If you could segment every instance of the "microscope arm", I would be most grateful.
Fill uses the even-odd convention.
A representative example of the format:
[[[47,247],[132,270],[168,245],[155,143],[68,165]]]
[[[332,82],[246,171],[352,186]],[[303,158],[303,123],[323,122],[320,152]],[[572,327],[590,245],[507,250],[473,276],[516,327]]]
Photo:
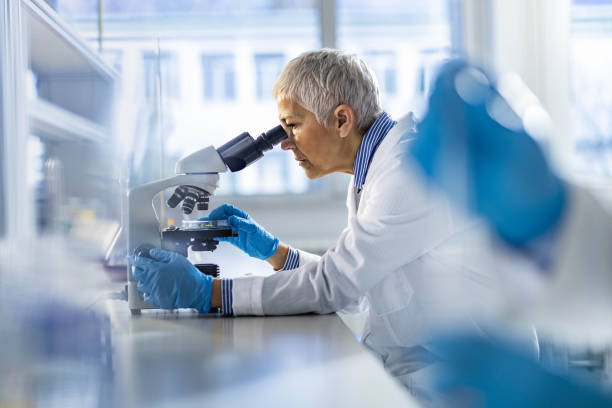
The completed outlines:
[[[162,190],[180,185],[192,185],[204,189],[212,195],[218,186],[219,177],[218,173],[209,173],[207,174],[182,174],[169,178],[138,186],[129,191],[128,196],[128,217],[129,221],[128,240],[128,250],[131,254],[140,244],[150,244],[157,247],[161,247],[160,221],[156,219],[155,213],[151,208],[153,205],[152,198]]]

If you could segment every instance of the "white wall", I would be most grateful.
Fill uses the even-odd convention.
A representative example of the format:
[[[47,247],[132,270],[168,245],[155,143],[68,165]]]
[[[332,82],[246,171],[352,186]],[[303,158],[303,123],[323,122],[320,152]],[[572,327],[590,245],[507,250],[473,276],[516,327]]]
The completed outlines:
[[[570,172],[572,168],[572,140],[570,114],[569,42],[570,0],[464,0],[464,33],[467,55],[478,63],[502,76],[511,72],[517,73],[527,86],[538,98],[551,117],[553,126],[549,152],[554,164],[562,172]]]

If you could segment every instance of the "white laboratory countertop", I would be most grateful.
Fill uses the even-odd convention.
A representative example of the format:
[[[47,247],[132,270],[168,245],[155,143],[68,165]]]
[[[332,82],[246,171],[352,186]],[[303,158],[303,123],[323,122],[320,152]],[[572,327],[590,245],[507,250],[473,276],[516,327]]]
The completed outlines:
[[[107,405],[125,407],[287,407],[418,407],[410,395],[396,380],[386,373],[380,361],[362,345],[337,314],[266,317],[244,317],[228,318],[215,315],[202,315],[188,308],[177,311],[143,310],[140,316],[131,316],[126,302],[107,300],[103,306],[110,318],[112,364]],[[232,278],[248,274],[266,275],[274,272],[267,263],[247,257],[231,245],[222,245],[214,252],[200,253],[191,261],[219,263],[222,276]]]
[[[111,320],[113,359],[113,406],[177,407],[203,406],[246,407],[414,407],[418,406],[400,384],[387,374],[378,360],[359,343],[337,315],[302,315],[298,316],[225,318],[211,315],[205,317],[192,310],[169,311],[147,310],[139,316],[131,316],[125,302],[108,301],[106,305]]]

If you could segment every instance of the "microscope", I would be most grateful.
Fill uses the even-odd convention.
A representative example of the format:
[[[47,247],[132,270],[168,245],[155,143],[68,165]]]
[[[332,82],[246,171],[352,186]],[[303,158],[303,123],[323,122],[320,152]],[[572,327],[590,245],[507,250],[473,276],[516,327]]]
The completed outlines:
[[[199,220],[197,214],[207,210],[210,197],[218,187],[219,174],[228,170],[235,172],[240,171],[263,156],[263,152],[271,149],[288,136],[280,125],[254,139],[249,133],[244,132],[217,149],[211,146],[202,149],[188,155],[177,162],[175,169],[175,176],[146,184],[133,188],[128,192],[127,205],[127,229],[128,253],[147,257],[149,249],[157,247],[167,250],[177,252],[187,257],[189,251],[214,251],[219,243],[213,238],[236,236],[225,220]],[[131,265],[128,264],[127,276],[128,280],[127,289],[128,305],[132,314],[139,314],[142,309],[158,308],[144,301],[143,294],[137,290],[137,284],[132,275]],[[217,277],[219,273],[218,266],[214,264],[195,264],[201,272]],[[168,201],[163,199],[165,190],[175,188]],[[181,226],[174,223],[181,219]]]

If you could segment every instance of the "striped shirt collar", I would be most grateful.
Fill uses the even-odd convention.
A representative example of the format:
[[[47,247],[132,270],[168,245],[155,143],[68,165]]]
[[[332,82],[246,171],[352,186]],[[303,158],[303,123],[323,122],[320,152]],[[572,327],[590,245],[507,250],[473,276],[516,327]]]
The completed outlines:
[[[358,192],[361,190],[365,181],[369,165],[376,149],[387,134],[397,123],[384,111],[380,116],[370,127],[365,134],[358,150],[354,165],[354,185]]]

